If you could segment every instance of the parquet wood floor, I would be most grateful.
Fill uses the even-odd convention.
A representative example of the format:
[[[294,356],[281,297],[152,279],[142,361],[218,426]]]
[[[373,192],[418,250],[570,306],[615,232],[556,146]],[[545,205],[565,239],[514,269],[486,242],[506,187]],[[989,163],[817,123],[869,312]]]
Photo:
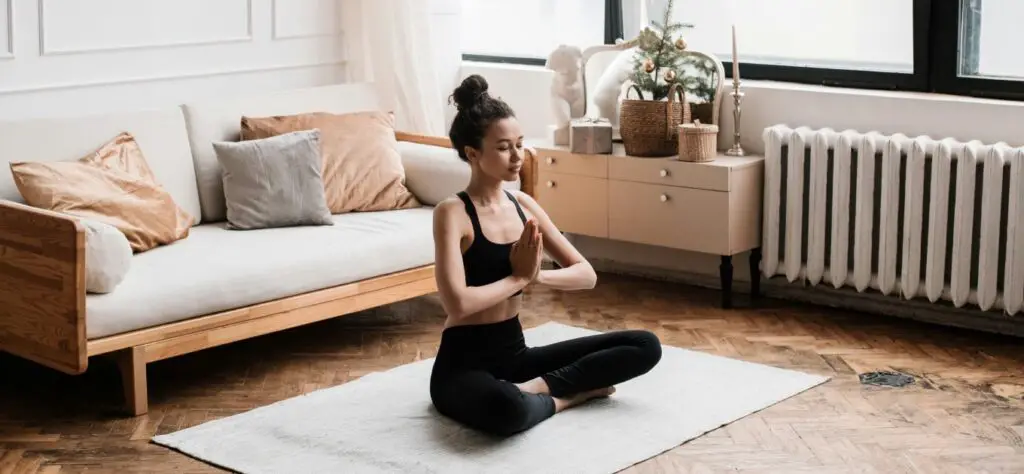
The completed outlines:
[[[718,292],[622,276],[602,275],[597,289],[583,294],[531,290],[522,317],[527,327],[551,320],[601,330],[644,328],[655,330],[665,344],[756,362],[833,376],[830,382],[718,430],[626,470],[629,474],[735,472],[823,473],[926,472],[953,473],[1024,473],[1024,341],[907,321],[763,299],[756,308],[747,307],[745,296],[737,296],[738,309],[721,310]],[[0,353],[0,474],[44,472],[220,472],[214,468],[149,442],[150,437],[345,382],[367,373],[434,356],[444,315],[435,297],[424,298],[152,364],[149,369],[151,412],[135,419],[118,416],[121,391],[116,367],[110,360],[96,359],[84,376],[67,376]],[[860,385],[857,374],[870,370],[898,370],[918,377],[917,383],[900,389]]]

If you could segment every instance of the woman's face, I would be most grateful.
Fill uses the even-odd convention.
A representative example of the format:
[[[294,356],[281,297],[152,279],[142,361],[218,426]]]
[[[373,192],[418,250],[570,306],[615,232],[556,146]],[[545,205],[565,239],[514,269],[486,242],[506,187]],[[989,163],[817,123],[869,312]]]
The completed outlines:
[[[469,146],[467,153],[470,162],[475,169],[493,179],[505,181],[515,181],[519,176],[519,172],[523,164],[524,158],[523,136],[518,121],[513,117],[493,121],[484,137],[479,151]]]

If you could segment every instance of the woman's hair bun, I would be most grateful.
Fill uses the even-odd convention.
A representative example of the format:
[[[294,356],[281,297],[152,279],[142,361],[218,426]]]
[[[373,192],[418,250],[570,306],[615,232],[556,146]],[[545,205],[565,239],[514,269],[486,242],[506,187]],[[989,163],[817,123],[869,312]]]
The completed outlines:
[[[465,78],[460,85],[455,90],[453,94],[454,101],[458,109],[466,109],[471,108],[482,100],[488,92],[488,83],[482,76],[475,74]]]

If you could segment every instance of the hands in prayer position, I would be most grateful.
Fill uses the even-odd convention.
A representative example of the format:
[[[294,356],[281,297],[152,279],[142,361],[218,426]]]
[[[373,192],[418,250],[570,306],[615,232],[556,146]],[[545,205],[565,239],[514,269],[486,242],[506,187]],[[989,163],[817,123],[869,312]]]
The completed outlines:
[[[543,255],[543,241],[541,233],[535,219],[529,219],[526,223],[519,240],[514,243],[511,250],[510,257],[512,267],[514,275],[532,282],[536,279],[540,269]]]

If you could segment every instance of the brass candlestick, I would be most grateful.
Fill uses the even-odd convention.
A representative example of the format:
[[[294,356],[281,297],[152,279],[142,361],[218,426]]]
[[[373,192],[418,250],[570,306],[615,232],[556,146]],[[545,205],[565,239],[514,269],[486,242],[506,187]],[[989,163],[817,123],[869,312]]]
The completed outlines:
[[[741,81],[737,79],[733,81],[733,90],[731,94],[734,100],[734,109],[733,113],[734,123],[733,146],[726,151],[726,155],[731,156],[745,156],[745,152],[741,145],[741,135],[740,131],[741,117],[741,104],[744,94],[741,90]]]

